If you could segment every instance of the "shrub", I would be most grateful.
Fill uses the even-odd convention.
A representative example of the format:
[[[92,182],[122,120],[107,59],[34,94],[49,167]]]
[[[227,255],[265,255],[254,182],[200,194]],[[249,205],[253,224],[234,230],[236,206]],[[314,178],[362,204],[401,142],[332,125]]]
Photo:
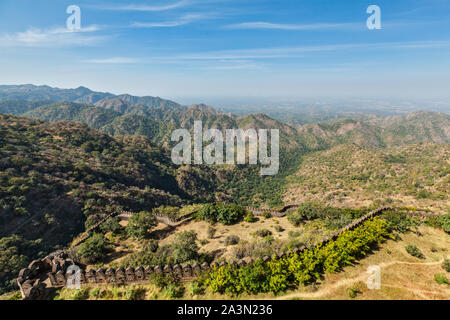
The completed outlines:
[[[270,230],[266,229],[260,229],[255,232],[255,235],[259,237],[266,237],[272,235],[272,232]]]
[[[441,225],[440,217],[438,216],[433,216],[425,219],[425,224],[434,228],[442,228],[442,223]]]
[[[253,213],[252,212],[248,212],[246,216],[245,217],[244,221],[248,222],[249,223],[253,223],[257,220],[256,219]]]
[[[263,212],[262,216],[266,219],[270,219],[272,216],[270,213],[265,211],[266,212]]]
[[[192,283],[191,281],[189,288],[191,295],[204,295],[205,293],[205,287],[203,282],[199,281],[193,281]]]
[[[210,226],[209,226],[207,230],[208,237],[209,239],[213,239],[217,230],[214,228]]]
[[[180,208],[176,207],[168,206],[161,206],[163,207],[154,208],[152,212],[156,215],[166,216],[174,220],[176,220],[179,218],[180,214]]]
[[[202,220],[212,223],[216,223],[217,221],[217,216],[216,207],[212,204],[206,204],[195,214],[196,218]]]
[[[449,281],[445,275],[446,274],[440,273],[434,275],[434,280],[439,284],[447,284],[448,286],[449,282]]]
[[[191,205],[184,206],[180,209],[179,210],[179,215],[182,216],[188,215],[192,214],[200,209],[203,205],[199,204],[195,204]]]
[[[150,277],[150,281],[155,284],[157,288],[162,289],[163,289],[172,284],[177,284],[179,283],[179,279],[172,275],[168,275],[153,273]]]
[[[450,272],[450,261],[449,259],[445,259],[441,266],[445,271]]]
[[[83,243],[79,247],[77,252],[77,256],[83,260],[89,263],[95,263],[100,262],[104,260],[107,254],[110,249],[110,244],[108,240],[101,234],[95,234],[89,238]]]
[[[237,223],[242,220],[245,214],[245,210],[241,207],[236,205],[221,205],[223,206],[219,206],[219,213],[217,217],[217,221],[225,225],[232,225]]]
[[[178,283],[170,283],[165,289],[166,292],[168,297],[174,299],[181,298],[184,296],[185,288],[185,287]]]
[[[82,288],[75,291],[72,297],[73,300],[87,300],[89,297],[89,290],[86,288]]]
[[[292,230],[288,232],[288,236],[291,238],[294,238],[299,237],[304,233],[301,231],[292,231]]]
[[[348,293],[349,297],[353,299],[357,297],[357,296],[360,292],[359,290],[353,287],[352,287],[348,289]]]
[[[111,291],[114,298],[121,298],[122,296],[122,292],[118,289],[120,288],[114,287]]]
[[[443,229],[445,232],[450,233],[450,213],[445,215],[440,216],[440,218],[439,219]]]
[[[388,228],[391,230],[396,231],[400,233],[405,233],[411,230],[412,227],[417,227],[420,223],[420,222],[417,217],[412,217],[406,216],[403,214],[399,212],[394,212],[390,211],[390,212],[384,214],[383,216],[384,220],[386,220],[388,224]]]
[[[196,233],[192,231],[190,232],[185,231],[176,234],[173,242],[159,247],[157,240],[151,240],[139,251],[126,256],[119,265],[123,267],[136,267],[148,265],[154,266],[155,265],[161,265],[183,263],[192,260],[207,258],[206,256],[200,256],[198,252],[199,249],[196,243],[197,237]]]
[[[339,215],[331,217],[326,217],[325,220],[325,224],[326,228],[333,230],[341,229],[342,228],[348,225],[352,222],[352,220],[351,216],[347,215]]]
[[[228,246],[231,245],[235,245],[239,243],[240,239],[239,237],[234,235],[229,235],[231,236],[227,236],[225,240],[225,244]]]
[[[142,239],[149,237],[150,229],[156,225],[156,221],[152,213],[146,211],[142,211],[133,215],[129,220],[126,230],[128,236],[133,238]]]
[[[412,256],[420,259],[424,259],[425,257],[417,246],[413,245],[408,245],[406,248],[407,253],[408,253]]]
[[[281,226],[277,225],[273,228],[278,232],[283,232],[284,230]]]
[[[295,212],[290,212],[287,214],[288,220],[292,225],[293,225],[297,227],[303,222],[303,218]]]
[[[152,252],[156,252],[158,250],[159,246],[159,244],[157,240],[152,239],[148,241],[147,241],[144,246],[144,251]]]
[[[124,300],[140,300],[144,298],[145,296],[145,289],[141,288],[135,288],[134,286],[130,286],[132,287],[126,289],[124,296]]]
[[[330,229],[338,229],[343,227],[348,224],[354,219],[360,218],[370,210],[364,208],[360,209],[340,208],[328,206],[323,206],[319,204],[313,203],[302,203],[295,212],[288,212],[288,219],[294,226],[299,226],[302,221],[308,221],[321,218],[325,220],[326,227]]]
[[[238,245],[233,248],[232,253],[234,258],[238,259],[242,259],[246,257],[252,257],[256,259],[261,258],[265,256],[271,256],[274,250],[272,246],[273,238],[269,237],[258,239],[255,241],[248,242],[246,241],[241,241]]]
[[[304,241],[294,238],[289,239],[282,247],[282,251],[286,251],[296,249],[294,248],[299,248],[305,245]]]
[[[430,197],[431,195],[432,194],[428,191],[424,189],[423,189],[419,191],[416,196],[417,199],[425,199]]]
[[[100,298],[100,288],[96,287],[91,290],[90,289],[89,295],[91,298],[95,298],[96,299]]]
[[[304,220],[311,220],[316,219],[320,217],[320,208],[318,205],[311,203],[304,203],[300,205],[296,211],[296,214],[299,216]]]

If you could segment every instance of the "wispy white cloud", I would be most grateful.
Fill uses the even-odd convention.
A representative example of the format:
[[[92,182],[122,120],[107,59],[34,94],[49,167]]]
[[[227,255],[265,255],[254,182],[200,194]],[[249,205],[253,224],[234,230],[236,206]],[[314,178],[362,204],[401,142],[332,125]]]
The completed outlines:
[[[233,24],[223,27],[226,29],[235,29],[239,30],[246,29],[260,29],[285,30],[320,30],[325,29],[346,28],[351,27],[358,26],[358,24],[348,23],[327,23],[305,24],[279,24],[267,22],[245,22],[243,23]]]
[[[394,42],[365,43],[310,46],[280,47],[245,49],[240,49],[180,54],[171,54],[163,56],[154,56],[143,59],[130,58],[126,57],[117,57],[98,59],[84,60],[85,63],[102,64],[128,64],[132,63],[147,64],[169,64],[186,65],[186,61],[190,61],[188,64],[196,67],[201,66],[207,69],[229,70],[238,69],[264,69],[265,65],[261,64],[261,60],[276,60],[308,57],[309,54],[318,54],[322,52],[354,51],[359,50],[414,50],[441,49],[450,48],[450,40],[448,41],[416,41]]]
[[[44,30],[37,28],[30,28],[25,31],[11,34],[6,34],[0,35],[0,47],[51,47],[74,46],[90,46],[97,45],[108,37],[88,34],[100,30],[100,26],[93,25],[75,31],[71,31],[65,28],[57,28]]]
[[[124,64],[137,63],[139,62],[137,59],[124,57],[111,57],[113,58],[97,59],[93,59],[85,60],[82,62],[97,64]]]
[[[243,64],[227,65],[223,65],[211,66],[205,67],[205,69],[214,70],[261,70],[265,68],[261,65],[248,63],[249,64]]]
[[[131,27],[144,28],[149,28],[170,27],[174,27],[186,25],[191,23],[197,21],[209,18],[211,18],[212,17],[204,14],[187,14],[185,15],[180,17],[179,19],[165,22],[135,22],[131,24]]]
[[[90,6],[93,8],[101,10],[116,11],[132,11],[151,12],[166,11],[175,9],[187,6],[192,2],[190,1],[184,0],[173,3],[169,4],[153,5],[139,5],[133,4],[123,5],[119,5],[113,6],[115,5],[97,6]]]
[[[416,41],[394,42],[365,43],[310,46],[280,47],[265,48],[225,50],[221,51],[208,52],[193,54],[178,55],[173,57],[166,57],[167,59],[186,60],[231,60],[254,59],[267,59],[292,58],[301,57],[309,53],[354,50],[394,50],[415,49],[450,48],[450,40],[444,41]]]

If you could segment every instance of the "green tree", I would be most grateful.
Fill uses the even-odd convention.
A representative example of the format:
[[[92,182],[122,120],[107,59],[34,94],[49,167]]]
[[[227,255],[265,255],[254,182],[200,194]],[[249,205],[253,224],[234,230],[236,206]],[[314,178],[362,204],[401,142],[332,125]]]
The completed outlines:
[[[172,253],[173,259],[174,257],[176,263],[180,263],[196,259],[198,256],[199,247],[196,243],[197,237],[197,233],[193,231],[186,231],[175,234],[175,241],[171,245]]]
[[[219,222],[225,225],[232,225],[237,223],[242,220],[246,212],[243,208],[237,205],[219,204],[207,204],[200,209],[197,213],[197,218],[213,223]]]
[[[292,212],[288,214],[288,221],[292,223],[293,225],[298,226],[299,226],[302,221],[307,220],[312,220],[320,217],[320,210],[319,206],[316,205],[311,203],[302,203],[295,212]]]
[[[95,234],[89,238],[82,244],[81,244],[77,253],[78,256],[89,263],[95,263],[103,261],[106,257],[107,254],[110,249],[110,244],[108,240],[101,234]]]
[[[448,233],[450,233],[450,214],[444,214],[446,215],[442,215],[439,219],[440,222],[444,231]]]
[[[146,211],[142,211],[135,214],[129,219],[128,224],[126,228],[127,235],[132,238],[143,239],[148,237],[152,227],[156,226],[156,221],[154,215],[151,213]]]
[[[424,259],[425,257],[418,247],[414,245],[410,245],[406,246],[406,251],[412,256],[416,257],[420,259]]]
[[[100,228],[104,233],[111,232],[115,234],[120,234],[122,231],[122,227],[119,223],[119,219],[116,217],[112,218],[110,218],[105,221],[100,227]]]

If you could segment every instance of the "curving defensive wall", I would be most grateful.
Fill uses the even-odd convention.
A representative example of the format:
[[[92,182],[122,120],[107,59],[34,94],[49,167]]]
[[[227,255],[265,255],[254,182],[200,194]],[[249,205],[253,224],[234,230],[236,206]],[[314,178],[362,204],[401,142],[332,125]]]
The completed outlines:
[[[32,300],[45,299],[50,289],[64,287],[73,277],[78,277],[81,285],[92,284],[132,284],[148,281],[153,274],[172,275],[177,277],[184,281],[188,281],[193,279],[201,273],[217,266],[223,266],[229,263],[223,261],[221,264],[213,263],[194,264],[157,266],[143,266],[136,268],[127,268],[88,270],[82,266],[78,268],[73,268],[75,265],[74,261],[70,259],[65,251],[58,251],[48,256],[41,260],[35,260],[26,268],[20,271],[17,281],[23,299]],[[280,252],[275,258],[281,258],[293,252],[300,252],[320,244],[324,244],[335,239],[343,232],[354,229],[367,220],[382,213],[382,212],[393,208],[388,207],[383,207],[370,212],[343,228],[315,243],[305,246],[284,252]],[[229,264],[234,265],[244,266],[253,263],[253,259],[247,258]],[[405,215],[429,217],[435,214],[423,212],[404,212]],[[276,211],[250,208],[245,209],[259,213],[267,212],[274,213],[283,214],[285,210]],[[273,257],[265,256],[262,261],[269,261]],[[127,213],[129,217],[133,213]],[[291,205],[289,208],[296,207]]]

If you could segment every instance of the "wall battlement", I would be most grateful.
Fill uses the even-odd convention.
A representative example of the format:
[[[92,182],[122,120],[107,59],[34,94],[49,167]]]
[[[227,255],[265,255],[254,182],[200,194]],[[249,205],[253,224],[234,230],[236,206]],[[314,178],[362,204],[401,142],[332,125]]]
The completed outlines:
[[[41,260],[35,260],[26,268],[21,270],[17,280],[23,299],[27,299],[36,300],[45,298],[47,289],[67,286],[68,280],[78,276],[81,284],[123,284],[132,283],[149,280],[152,274],[159,274],[172,275],[184,280],[189,280],[196,277],[202,272],[218,266],[222,266],[227,265],[227,262],[223,262],[219,265],[216,263],[208,264],[208,263],[188,265],[142,266],[136,269],[132,268],[103,269],[93,270],[94,269],[85,270],[81,265],[78,271],[68,267],[75,265],[74,261],[70,259],[64,251],[60,251],[50,255]],[[291,251],[284,252],[280,252],[277,256],[281,258],[293,252],[299,252],[308,249],[321,243],[325,243],[337,237],[343,232],[350,230],[358,226],[368,219],[389,208],[382,208],[371,212],[358,219],[351,224],[320,241],[314,244],[297,248]],[[243,266],[253,263],[254,262],[250,259],[243,259],[229,264]],[[262,261],[269,261],[273,257],[265,256]]]
[[[170,275],[177,277],[183,281],[188,281],[193,279],[203,272],[216,267],[224,266],[228,264],[240,266],[251,265],[254,261],[249,258],[231,262],[213,263],[194,264],[157,266],[141,266],[137,268],[97,269],[99,270],[87,269],[82,266],[76,271],[69,266],[75,266],[74,260],[69,259],[65,251],[60,251],[52,254],[41,260],[35,260],[26,268],[21,270],[17,280],[23,299],[36,300],[45,298],[49,288],[58,288],[66,286],[69,281],[75,277],[79,277],[81,284],[128,284],[148,281],[153,274]],[[355,228],[359,226],[367,220],[382,213],[382,212],[393,208],[384,207],[370,212],[343,228],[315,243],[305,246],[284,252],[280,252],[272,257],[266,256],[261,259],[265,262],[274,259],[281,258],[292,253],[299,253],[312,247],[334,240],[342,233]],[[414,216],[429,217],[435,215],[427,212],[404,212],[405,215]]]

